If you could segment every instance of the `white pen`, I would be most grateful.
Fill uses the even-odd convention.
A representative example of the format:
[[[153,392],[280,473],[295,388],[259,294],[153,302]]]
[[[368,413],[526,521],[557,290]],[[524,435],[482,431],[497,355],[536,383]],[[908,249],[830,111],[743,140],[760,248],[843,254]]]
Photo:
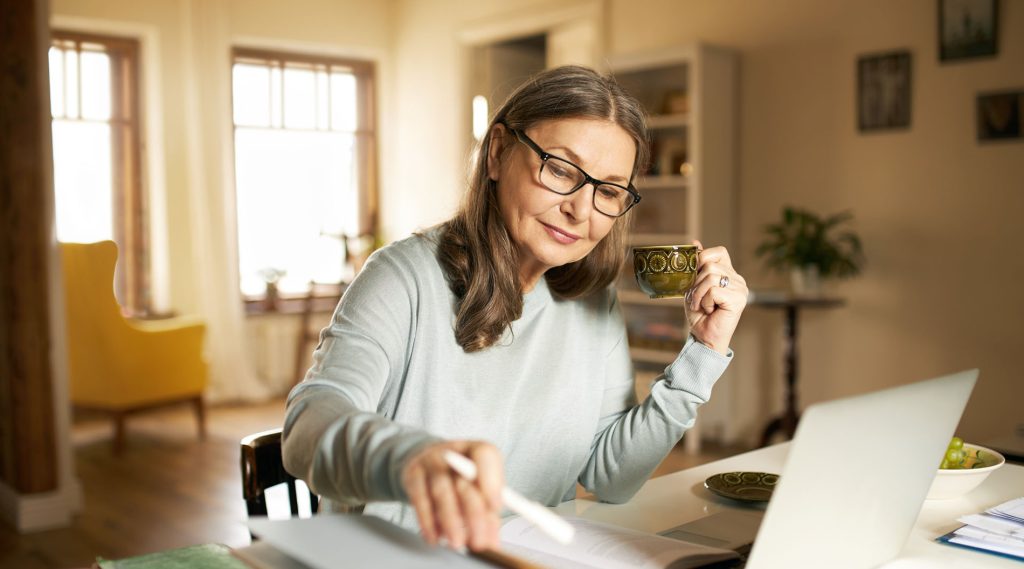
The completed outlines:
[[[506,507],[515,512],[532,523],[551,537],[560,543],[567,544],[571,542],[575,531],[572,525],[552,512],[544,506],[525,497],[505,485],[501,491],[501,497]],[[445,460],[451,468],[466,480],[473,481],[477,478],[477,469],[475,463],[466,457],[448,449],[444,454]]]

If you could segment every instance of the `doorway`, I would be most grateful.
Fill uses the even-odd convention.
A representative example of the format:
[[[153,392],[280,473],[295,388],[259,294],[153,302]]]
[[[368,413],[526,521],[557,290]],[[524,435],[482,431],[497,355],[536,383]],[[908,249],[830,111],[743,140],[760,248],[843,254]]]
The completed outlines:
[[[475,23],[461,30],[459,35],[463,50],[463,79],[467,122],[470,128],[466,129],[470,148],[481,138],[493,113],[524,80],[538,72],[565,64],[579,64],[598,68],[603,53],[602,34],[604,20],[601,0],[582,0],[559,9],[545,10],[526,10],[516,14],[506,14]]]
[[[547,38],[545,33],[492,43],[473,46],[471,53],[470,91],[473,102],[473,132],[476,140],[482,136],[481,128],[486,128],[487,120],[493,113],[522,82],[532,75],[545,69],[547,61]]]

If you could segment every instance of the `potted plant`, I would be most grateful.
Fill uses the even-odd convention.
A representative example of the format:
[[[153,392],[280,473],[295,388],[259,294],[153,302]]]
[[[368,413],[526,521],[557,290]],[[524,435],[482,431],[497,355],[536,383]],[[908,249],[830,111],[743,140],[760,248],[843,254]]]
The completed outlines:
[[[266,286],[265,291],[264,305],[266,309],[272,311],[277,309],[278,295],[278,283],[282,277],[286,276],[286,270],[274,267],[265,267],[258,271],[259,276],[264,280]]]
[[[854,232],[848,230],[834,235],[837,228],[853,218],[850,212],[842,212],[823,218],[810,211],[786,206],[783,210],[782,221],[765,226],[765,240],[756,248],[756,255],[764,259],[767,266],[778,271],[790,273],[793,292],[797,294],[820,294],[820,279],[833,277],[846,278],[859,274],[864,261],[861,241]]]

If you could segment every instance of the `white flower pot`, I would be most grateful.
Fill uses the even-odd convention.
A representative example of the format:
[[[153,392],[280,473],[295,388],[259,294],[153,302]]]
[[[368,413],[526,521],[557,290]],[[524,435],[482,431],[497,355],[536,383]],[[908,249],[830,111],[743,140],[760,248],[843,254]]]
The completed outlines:
[[[813,265],[793,268],[790,272],[791,288],[791,292],[796,295],[803,296],[820,296],[822,292],[821,281],[818,267]]]

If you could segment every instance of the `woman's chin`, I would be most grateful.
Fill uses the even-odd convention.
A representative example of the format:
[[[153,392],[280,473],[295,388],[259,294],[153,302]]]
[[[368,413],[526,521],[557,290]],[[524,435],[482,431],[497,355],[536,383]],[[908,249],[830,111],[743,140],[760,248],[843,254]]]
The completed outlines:
[[[570,264],[578,261],[586,257],[590,250],[581,252],[577,250],[571,251],[563,251],[546,255],[541,259],[542,263],[550,269]]]

